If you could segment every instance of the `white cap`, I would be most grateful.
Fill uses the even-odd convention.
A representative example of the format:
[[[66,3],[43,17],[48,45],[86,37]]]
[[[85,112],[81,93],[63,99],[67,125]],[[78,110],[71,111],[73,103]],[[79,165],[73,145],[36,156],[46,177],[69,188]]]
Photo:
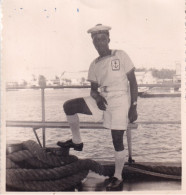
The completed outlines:
[[[108,32],[111,28],[112,27],[101,25],[103,24],[97,24],[96,26],[88,30],[87,33],[95,34],[103,32]]]

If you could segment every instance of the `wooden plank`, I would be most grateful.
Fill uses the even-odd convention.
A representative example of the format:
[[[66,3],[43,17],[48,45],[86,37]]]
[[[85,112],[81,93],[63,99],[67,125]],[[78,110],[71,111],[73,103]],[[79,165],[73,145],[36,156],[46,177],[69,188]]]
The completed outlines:
[[[50,128],[69,128],[69,126],[68,122],[64,121],[58,122],[49,121],[45,122],[39,121],[6,121],[6,126],[9,127],[22,127],[39,128],[43,128],[41,127]],[[101,122],[97,123],[93,122],[80,122],[80,128],[83,129],[104,129]],[[129,129],[137,129],[138,125],[139,124],[134,123],[130,123],[128,126]]]

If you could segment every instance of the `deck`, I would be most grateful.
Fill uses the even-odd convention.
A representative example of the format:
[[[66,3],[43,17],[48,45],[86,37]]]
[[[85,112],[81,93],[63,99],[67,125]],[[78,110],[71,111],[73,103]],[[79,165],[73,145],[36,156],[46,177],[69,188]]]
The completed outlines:
[[[151,175],[151,176],[147,174],[141,174],[130,170],[128,166],[126,164],[124,167],[124,175],[126,175],[126,179],[124,180],[123,187],[123,191],[161,191],[165,190],[168,191],[181,190],[181,179],[174,180],[157,177]],[[89,171],[89,173],[87,177],[83,182],[79,189],[79,191],[106,191],[106,186],[109,182],[105,181],[108,177],[101,176],[91,171]],[[152,167],[162,169],[169,170],[171,169],[175,171],[181,171],[181,163],[174,163],[166,162],[168,163],[156,162],[141,162],[137,164],[143,165],[148,167]],[[115,165],[110,165],[110,162],[101,162],[107,166],[113,166]],[[133,177],[128,177],[127,174],[131,175]]]
[[[177,190],[181,190],[181,181],[174,181],[162,180],[159,179],[155,180],[126,180],[123,185],[123,191],[160,191],[164,190],[168,191]],[[100,176],[92,172],[90,172],[82,185],[80,189],[80,191],[106,191],[106,185],[107,185],[105,181],[106,177],[102,176]]]
[[[138,162],[130,165],[126,162],[123,171],[123,176],[124,180],[123,187],[122,191],[163,191],[163,190],[170,191],[176,191],[181,190],[182,186],[181,163],[159,162]],[[106,177],[98,174],[90,170],[87,177],[83,179],[81,183],[79,183],[76,187],[72,189],[67,191],[90,192],[106,191],[106,187],[108,184],[108,176]],[[114,162],[108,161],[97,161],[102,165],[110,170],[114,171]],[[21,190],[18,190],[10,187],[6,187],[7,192],[17,192]],[[145,169],[140,169],[136,170],[135,168],[133,171],[132,167],[141,167],[145,167]],[[151,171],[147,171],[151,169]]]

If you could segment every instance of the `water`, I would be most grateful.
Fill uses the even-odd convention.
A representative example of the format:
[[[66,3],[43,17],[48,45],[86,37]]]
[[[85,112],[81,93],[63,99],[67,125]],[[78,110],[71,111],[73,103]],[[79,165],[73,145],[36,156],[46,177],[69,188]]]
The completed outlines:
[[[137,130],[132,130],[132,140],[133,156],[136,161],[147,162],[154,162],[152,161],[161,162],[181,162],[181,126],[178,124],[161,124],[151,125],[140,124]],[[41,114],[41,94],[40,90],[21,90],[17,91],[11,91],[7,92],[7,103],[6,116],[7,120],[33,120],[40,121],[42,117]],[[179,121],[181,118],[181,98],[138,98],[138,121]],[[95,130],[85,129],[81,131],[82,139],[85,145],[83,152],[71,151],[71,154],[74,154],[81,158],[88,158],[106,160],[114,160],[114,151],[111,138],[110,131],[105,129]],[[72,98],[88,96],[89,94],[89,89],[47,89],[45,91],[46,121],[62,121],[66,120],[62,105],[67,100]],[[15,128],[9,127],[7,130],[7,140],[18,140],[25,141],[29,139],[36,140],[31,128]],[[54,129],[47,129],[46,132],[47,140],[47,144],[53,144],[60,140],[65,140],[71,138],[70,130]],[[92,116],[80,115],[80,121],[93,121]],[[124,136],[125,149],[127,149],[126,135]],[[37,130],[37,131],[41,138],[41,130]]]

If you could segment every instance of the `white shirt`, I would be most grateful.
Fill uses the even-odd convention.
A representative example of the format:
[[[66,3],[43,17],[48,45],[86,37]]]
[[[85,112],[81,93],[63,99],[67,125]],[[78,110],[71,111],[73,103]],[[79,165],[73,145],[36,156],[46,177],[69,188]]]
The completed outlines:
[[[97,58],[91,63],[88,74],[88,81],[97,83],[101,90],[106,92],[121,91],[125,93],[126,94],[128,94],[128,84],[127,73],[134,69],[134,65],[129,57],[124,51],[120,50],[112,50],[111,55],[100,58],[101,59]]]

